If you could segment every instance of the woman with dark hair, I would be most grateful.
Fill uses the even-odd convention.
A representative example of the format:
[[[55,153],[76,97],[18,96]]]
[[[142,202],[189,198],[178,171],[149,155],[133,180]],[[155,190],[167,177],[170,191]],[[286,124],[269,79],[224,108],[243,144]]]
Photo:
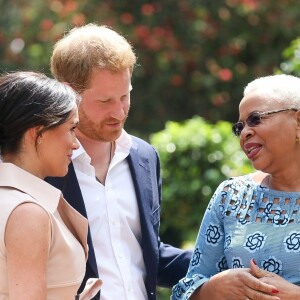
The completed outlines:
[[[77,104],[80,97],[66,85],[39,73],[29,72],[16,72],[0,76],[0,142],[2,163],[0,163],[0,299],[45,300],[55,299],[66,300],[74,299],[85,273],[85,264],[87,257],[87,220],[71,207],[63,198],[60,191],[44,181],[45,176],[63,176],[67,173],[73,150],[79,147],[74,131],[78,122]]]

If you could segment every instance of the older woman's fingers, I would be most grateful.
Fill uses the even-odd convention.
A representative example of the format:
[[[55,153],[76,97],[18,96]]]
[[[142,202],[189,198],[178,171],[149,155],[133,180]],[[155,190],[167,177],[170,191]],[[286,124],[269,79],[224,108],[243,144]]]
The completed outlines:
[[[271,274],[267,271],[264,270],[258,267],[253,259],[251,259],[250,264],[251,273],[256,277],[259,278],[268,277],[266,276],[270,276],[273,274]]]
[[[248,298],[252,300],[282,300],[279,297],[273,294],[266,294],[258,291],[251,290],[248,294]]]
[[[247,287],[249,292],[247,294],[249,298],[250,295],[250,298],[254,300],[259,299],[279,299],[278,297],[272,298],[257,298],[261,295],[273,296],[278,292],[277,287],[271,284],[266,283],[260,280],[251,274],[247,272],[241,274],[242,276],[241,280],[245,285]]]

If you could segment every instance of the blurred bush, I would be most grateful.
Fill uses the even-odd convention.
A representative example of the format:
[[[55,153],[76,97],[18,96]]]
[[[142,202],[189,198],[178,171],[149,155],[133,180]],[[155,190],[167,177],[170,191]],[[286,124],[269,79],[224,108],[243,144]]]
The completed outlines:
[[[283,51],[283,56],[282,54],[284,61],[280,64],[280,68],[282,72],[282,73],[295,75],[296,76],[300,76],[300,37],[295,39],[294,39],[287,48]]]

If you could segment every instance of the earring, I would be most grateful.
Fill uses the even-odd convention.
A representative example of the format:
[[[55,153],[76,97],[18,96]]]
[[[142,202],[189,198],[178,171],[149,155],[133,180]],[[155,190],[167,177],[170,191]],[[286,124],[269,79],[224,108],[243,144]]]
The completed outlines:
[[[300,137],[297,136],[296,139],[296,143],[300,143]]]
[[[40,146],[41,145],[43,141],[42,138],[39,138],[37,142]]]

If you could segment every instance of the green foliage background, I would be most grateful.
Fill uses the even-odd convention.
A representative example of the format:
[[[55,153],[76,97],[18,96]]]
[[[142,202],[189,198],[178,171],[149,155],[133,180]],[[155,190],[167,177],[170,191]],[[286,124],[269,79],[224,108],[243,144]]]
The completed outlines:
[[[299,77],[300,75],[300,36],[292,41],[288,47],[284,50],[283,55],[284,61],[280,64],[280,68],[279,72],[282,72],[288,74],[292,74]]]
[[[212,194],[219,183],[227,177],[245,174],[252,171],[252,167],[239,148],[239,141],[231,134],[231,123],[238,118],[238,104],[241,98],[243,87],[256,77],[282,72],[300,76],[300,16],[299,1],[295,0],[166,0],[162,1],[144,0],[30,0],[0,0],[0,73],[15,70],[37,70],[49,74],[49,61],[54,43],[71,27],[90,22],[111,26],[131,41],[138,57],[138,64],[133,75],[132,107],[125,130],[149,140],[158,150],[161,158],[163,174],[163,199],[161,233],[162,241],[183,247],[192,247],[205,209]],[[168,299],[171,291],[159,288],[159,300]]]

